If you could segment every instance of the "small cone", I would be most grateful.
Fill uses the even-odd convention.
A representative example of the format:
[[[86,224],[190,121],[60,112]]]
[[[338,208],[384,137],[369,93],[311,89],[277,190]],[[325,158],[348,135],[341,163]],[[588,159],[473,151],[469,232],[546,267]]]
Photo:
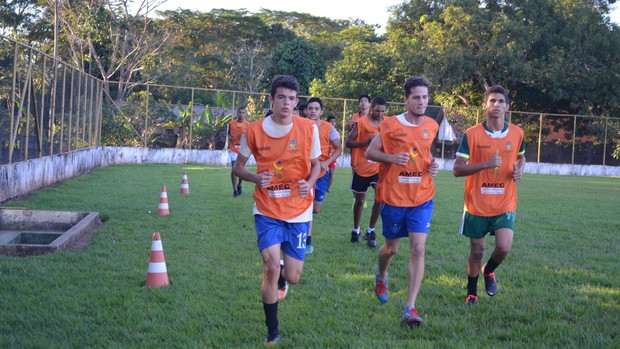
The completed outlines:
[[[187,174],[188,173],[184,172],[180,189],[180,194],[189,194],[189,187],[188,183]]]
[[[161,287],[168,286],[169,282],[162,244],[159,232],[155,232],[153,235],[150,259],[147,278],[146,285],[150,287]]]
[[[169,209],[167,195],[166,188],[163,184],[162,189],[160,196],[160,199],[158,207],[157,214],[159,216],[165,216],[169,215]]]

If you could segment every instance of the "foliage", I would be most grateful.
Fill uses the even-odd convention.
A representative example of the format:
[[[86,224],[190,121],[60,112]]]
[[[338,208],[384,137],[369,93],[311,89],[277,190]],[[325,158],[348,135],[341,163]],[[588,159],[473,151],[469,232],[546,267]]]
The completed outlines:
[[[318,96],[339,96],[356,99],[363,94],[368,94],[372,96],[382,95],[389,100],[402,100],[403,92],[399,89],[394,88],[402,84],[403,76],[395,66],[393,55],[381,45],[366,43],[355,43],[345,48],[343,52],[344,58],[328,68],[325,74],[325,79],[313,81],[310,88],[310,94]]]
[[[286,42],[279,45],[275,48],[273,55],[273,67],[270,75],[272,78],[278,75],[291,75],[296,77],[299,83],[300,87],[299,95],[307,95],[309,85],[313,79],[322,79],[324,72],[324,65],[321,59],[319,48],[318,46],[303,38],[298,38],[290,42]]]
[[[349,190],[350,169],[338,167],[332,188],[313,223],[315,254],[307,256],[301,281],[290,287],[287,297],[279,303],[280,334],[286,347],[335,348],[411,347],[430,348],[614,348],[617,342],[620,283],[619,236],[614,206],[620,194],[617,178],[525,174],[519,186],[519,203],[513,251],[496,271],[499,290],[494,298],[482,294],[476,307],[467,307],[464,303],[469,242],[458,233],[462,212],[463,179],[442,170],[435,179],[436,186],[434,216],[426,245],[426,271],[416,303],[424,321],[421,327],[413,330],[400,326],[400,316],[406,299],[409,243],[404,239],[390,266],[390,301],[382,306],[373,294],[373,282],[377,264],[377,250],[349,243],[352,194]],[[260,293],[263,262],[256,246],[250,183],[244,182],[244,195],[234,199],[230,189],[230,167],[196,165],[147,164],[108,166],[35,193],[23,201],[5,202],[3,206],[70,211],[95,211],[107,218],[86,250],[21,258],[0,256],[0,348],[95,348],[144,347],[255,348],[263,346],[266,331]],[[170,287],[155,289],[145,288],[152,236],[156,230],[161,234]],[[170,215],[162,218],[155,215],[162,183],[167,185]],[[187,172],[191,195],[180,195],[178,189],[183,172]],[[495,240],[490,236],[484,258],[488,258]],[[369,210],[364,210],[363,222],[367,222]]]

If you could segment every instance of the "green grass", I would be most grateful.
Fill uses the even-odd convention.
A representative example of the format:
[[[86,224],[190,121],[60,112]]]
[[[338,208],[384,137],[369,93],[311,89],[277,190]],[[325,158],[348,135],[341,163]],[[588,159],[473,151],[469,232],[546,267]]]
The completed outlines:
[[[520,202],[513,251],[496,273],[500,292],[493,298],[481,294],[478,307],[464,306],[468,240],[458,235],[462,206],[463,178],[455,178],[445,170],[436,177],[435,209],[427,247],[425,278],[416,304],[425,321],[419,329],[411,330],[399,326],[406,293],[406,270],[409,246],[404,240],[390,268],[390,302],[382,306],[374,296],[373,283],[378,251],[349,243],[352,218],[349,168],[338,168],[333,186],[314,224],[315,255],[308,256],[301,282],[290,288],[288,297],[280,303],[279,314],[283,347],[298,348],[424,347],[429,348],[545,348],[618,347],[620,320],[620,178],[526,175],[519,187]],[[261,259],[257,249],[252,214],[251,186],[246,182],[243,197],[233,199],[228,168],[193,165],[150,165],[111,166],[36,193],[24,201],[13,201],[3,204],[34,209],[96,211],[106,220],[87,250],[21,258],[0,256],[0,348],[105,348],[158,347],[199,348],[260,347],[266,331],[260,293]],[[171,286],[159,289],[144,288],[150,252],[152,232],[161,232]],[[166,217],[155,216],[162,183],[167,185],[171,215]],[[179,194],[182,173],[187,170],[191,195],[183,196]],[[493,238],[487,240],[486,260],[492,248]],[[365,210],[362,228],[367,226],[369,210]]]

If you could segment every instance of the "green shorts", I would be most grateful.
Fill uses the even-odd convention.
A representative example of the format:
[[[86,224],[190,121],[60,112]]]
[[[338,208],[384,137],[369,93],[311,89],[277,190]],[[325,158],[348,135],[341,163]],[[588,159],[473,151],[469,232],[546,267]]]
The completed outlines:
[[[508,228],[514,232],[515,221],[516,217],[516,212],[508,212],[495,216],[489,217],[477,216],[465,211],[463,214],[460,233],[465,236],[476,239],[484,238],[489,233],[495,236],[495,231],[504,228]]]

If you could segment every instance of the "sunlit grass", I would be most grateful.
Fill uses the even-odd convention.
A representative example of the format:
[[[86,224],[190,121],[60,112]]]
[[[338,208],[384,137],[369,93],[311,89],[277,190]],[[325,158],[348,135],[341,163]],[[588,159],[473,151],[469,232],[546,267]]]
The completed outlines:
[[[437,187],[434,214],[427,246],[425,279],[416,303],[425,323],[414,331],[399,326],[407,289],[406,270],[410,245],[404,240],[390,268],[390,301],[382,306],[374,296],[373,283],[378,251],[349,243],[352,226],[350,168],[338,168],[334,185],[314,223],[315,255],[308,256],[300,284],[291,287],[288,296],[280,305],[280,327],[284,348],[363,348],[370,347],[411,348],[476,348],[487,347],[536,348],[617,347],[620,318],[620,223],[620,180],[614,178],[526,175],[518,190],[520,199],[513,252],[496,273],[500,288],[496,297],[481,296],[477,307],[464,306],[468,240],[458,234],[463,204],[463,178],[455,178],[448,172],[441,172],[435,180]],[[245,184],[243,197],[233,199],[229,168],[195,165],[145,165],[111,166],[36,193],[24,201],[15,201],[2,204],[35,209],[97,211],[107,219],[86,251],[21,258],[0,256],[0,348],[103,348],[154,347],[205,348],[260,347],[266,331],[260,295],[262,263],[256,246],[250,183]],[[161,232],[171,286],[160,289],[144,288],[153,231]],[[156,214],[162,183],[167,187],[171,215],[159,218]],[[191,195],[179,194],[183,171],[187,171]],[[361,229],[367,228],[369,209],[365,210]],[[489,238],[486,260],[494,242]]]

